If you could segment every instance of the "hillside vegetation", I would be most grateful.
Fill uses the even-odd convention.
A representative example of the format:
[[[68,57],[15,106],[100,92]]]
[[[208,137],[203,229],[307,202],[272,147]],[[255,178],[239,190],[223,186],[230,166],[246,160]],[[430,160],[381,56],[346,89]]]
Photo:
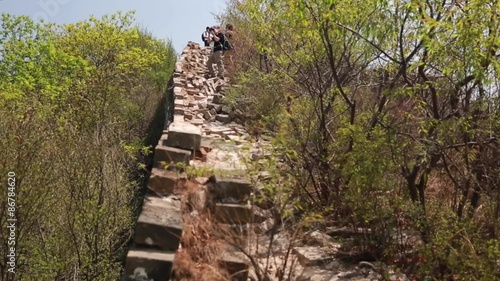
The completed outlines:
[[[267,169],[274,174],[275,181],[267,185],[267,195],[284,205],[280,214],[288,230],[300,225],[317,228],[346,226],[364,233],[355,245],[360,256],[398,265],[418,281],[427,276],[427,280],[500,280],[500,123],[499,106],[500,4],[496,1],[347,0],[343,1],[327,0],[242,0],[231,1],[221,19],[237,26],[233,72],[238,87],[234,87],[227,101],[246,114],[245,124],[257,134],[270,135],[275,149],[274,162],[267,166],[257,166],[256,170]],[[404,237],[418,237],[419,243],[406,241]]]
[[[0,147],[2,151],[0,170],[2,185],[6,187],[6,177],[15,174],[16,261],[15,268],[15,280],[118,280],[126,248],[132,229],[140,184],[138,169],[144,168],[145,135],[164,94],[175,60],[175,51],[170,43],[155,38],[146,30],[134,26],[134,14],[130,12],[89,19],[74,24],[60,25],[36,23],[27,17],[2,14],[0,25]],[[0,280],[13,280],[14,275],[8,273],[7,254],[10,246],[3,242],[0,247]],[[7,188],[0,198],[0,225],[7,226]],[[9,229],[1,227],[0,241],[8,241]]]

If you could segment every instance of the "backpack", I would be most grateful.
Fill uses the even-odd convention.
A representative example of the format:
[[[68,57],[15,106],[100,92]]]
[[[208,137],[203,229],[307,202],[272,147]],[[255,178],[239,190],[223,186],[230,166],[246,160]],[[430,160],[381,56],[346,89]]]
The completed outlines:
[[[203,41],[205,41],[204,31],[201,35],[202,42]]]
[[[233,49],[233,47],[229,41],[226,35],[224,33],[224,37],[223,50],[225,51]]]

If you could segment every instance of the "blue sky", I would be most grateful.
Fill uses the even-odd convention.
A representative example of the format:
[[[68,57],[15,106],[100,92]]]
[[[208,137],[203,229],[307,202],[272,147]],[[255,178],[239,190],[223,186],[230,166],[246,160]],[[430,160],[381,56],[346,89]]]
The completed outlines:
[[[86,19],[93,15],[97,17],[119,11],[135,10],[136,22],[150,31],[158,38],[171,39],[177,52],[181,52],[189,40],[201,43],[201,34],[207,25],[216,25],[213,13],[217,14],[223,11],[225,6],[225,0],[142,0],[57,0],[0,0],[0,13],[4,12],[16,15],[27,15],[37,20],[42,18],[50,22],[61,23],[71,23]]]

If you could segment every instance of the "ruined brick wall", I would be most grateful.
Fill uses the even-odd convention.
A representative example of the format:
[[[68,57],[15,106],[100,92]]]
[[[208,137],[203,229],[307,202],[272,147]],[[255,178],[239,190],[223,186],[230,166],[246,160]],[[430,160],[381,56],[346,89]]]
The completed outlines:
[[[207,73],[206,62],[211,49],[201,47],[197,43],[189,42],[176,64],[173,79],[173,88],[167,94],[167,112],[163,134],[155,148],[153,168],[148,183],[148,191],[144,199],[144,204],[136,225],[133,245],[127,254],[124,280],[144,280],[165,281],[170,280],[176,253],[179,247],[183,231],[183,226],[180,197],[174,194],[174,189],[179,181],[184,176],[174,164],[193,165],[207,165],[223,171],[233,170],[243,168],[235,155],[217,149],[210,153],[210,145],[206,145],[207,139],[241,144],[249,138],[242,126],[233,123],[239,116],[229,108],[221,103],[227,80],[216,78],[207,79],[203,76]],[[210,161],[220,156],[221,153],[235,159],[220,161]],[[227,187],[228,180],[218,176],[219,183]],[[250,185],[238,179],[235,186]],[[246,188],[245,194],[251,192],[251,188]],[[235,204],[236,208],[243,204]]]

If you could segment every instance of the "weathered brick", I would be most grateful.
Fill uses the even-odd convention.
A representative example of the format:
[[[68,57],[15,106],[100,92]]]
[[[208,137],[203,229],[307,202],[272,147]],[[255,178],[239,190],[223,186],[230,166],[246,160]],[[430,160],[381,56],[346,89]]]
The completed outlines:
[[[166,144],[169,146],[192,150],[199,150],[200,146],[201,138],[201,129],[187,122],[181,122],[174,122],[170,124],[168,138]]]
[[[216,197],[222,199],[226,198],[230,198],[236,200],[237,202],[241,202],[249,197],[252,192],[254,188],[252,184],[249,180],[245,179],[237,178],[229,178],[219,175],[211,177],[207,184],[208,191]]]
[[[125,270],[125,274],[129,279],[127,280],[142,280],[165,281],[169,281],[171,277],[173,264],[175,256],[174,252],[162,252],[155,250],[148,249],[146,250],[130,250],[127,255]]]
[[[151,190],[154,195],[161,196],[167,196],[172,194],[176,185],[178,181],[181,177],[178,173],[170,171],[164,170],[166,169],[153,168],[147,186],[149,190]]]
[[[134,240],[135,243],[139,245],[147,245],[160,250],[169,251],[175,251],[178,249],[182,232],[182,215],[179,201],[175,201],[171,197],[164,199],[150,196],[146,196],[141,213],[137,222]]]
[[[249,266],[249,262],[247,258],[241,253],[235,253],[227,252],[219,259],[218,263],[227,270],[230,275],[231,273],[231,279],[235,281],[244,281],[248,280]]]
[[[266,220],[270,215],[269,213],[255,206],[244,205],[238,204],[232,204],[216,203],[214,207],[214,217],[218,222],[230,224],[260,223]]]
[[[191,159],[191,151],[177,148],[159,145],[155,150],[154,163],[154,167],[158,168],[162,168],[161,162],[165,162],[168,164],[174,163],[175,164],[180,163],[189,164],[189,160]]]

